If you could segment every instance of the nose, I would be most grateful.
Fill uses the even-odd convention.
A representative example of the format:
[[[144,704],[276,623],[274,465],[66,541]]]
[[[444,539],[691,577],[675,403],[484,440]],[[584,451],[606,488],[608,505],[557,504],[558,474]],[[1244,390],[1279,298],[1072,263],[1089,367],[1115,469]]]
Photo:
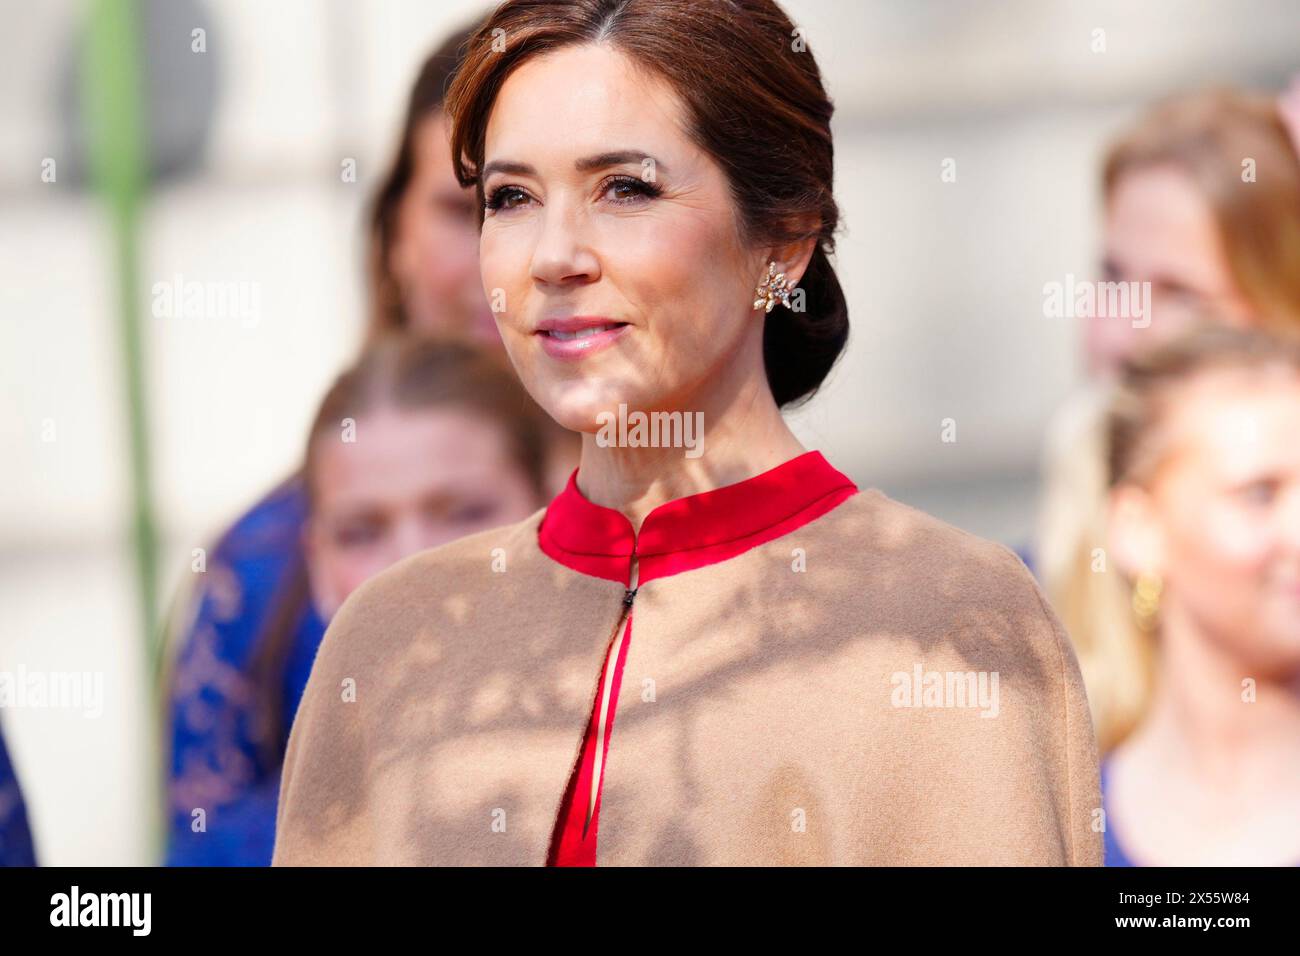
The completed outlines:
[[[599,260],[590,242],[591,222],[578,204],[558,195],[542,210],[541,221],[531,261],[531,274],[535,282],[546,288],[561,290],[571,286],[588,283],[599,277]]]

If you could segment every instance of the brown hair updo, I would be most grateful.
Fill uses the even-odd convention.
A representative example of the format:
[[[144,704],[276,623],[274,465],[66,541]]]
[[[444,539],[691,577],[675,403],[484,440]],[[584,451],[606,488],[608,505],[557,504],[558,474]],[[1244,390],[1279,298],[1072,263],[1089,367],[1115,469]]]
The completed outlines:
[[[782,307],[766,316],[763,342],[766,375],[778,407],[801,403],[815,394],[844,348],[848,334],[847,303],[830,259],[840,212],[833,196],[833,148],[830,125],[833,110],[813,55],[784,11],[773,0],[506,0],[472,36],[463,63],[446,95],[446,109],[452,120],[451,154],[459,182],[477,187],[480,226],[483,218],[484,190],[477,173],[484,161],[486,129],[495,98],[511,73],[529,59],[572,44],[606,43],[665,80],[684,104],[693,141],[719,164],[729,180],[743,243],[780,245],[816,237],[816,248],[801,280],[805,310],[798,313]]]

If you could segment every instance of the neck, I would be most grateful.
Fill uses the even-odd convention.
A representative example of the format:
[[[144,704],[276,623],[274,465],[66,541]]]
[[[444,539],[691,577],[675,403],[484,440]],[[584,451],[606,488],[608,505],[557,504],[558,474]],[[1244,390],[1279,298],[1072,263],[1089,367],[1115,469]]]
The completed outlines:
[[[1134,739],[1133,750],[1180,779],[1199,779],[1209,786],[1230,790],[1265,785],[1267,781],[1294,777],[1300,762],[1295,742],[1300,735],[1300,682],[1295,678],[1274,680],[1262,675],[1206,633],[1182,608],[1171,604],[1162,615],[1160,659],[1151,709]],[[1251,703],[1243,679],[1256,678]]]
[[[764,379],[751,381],[730,392],[726,398],[685,405],[702,411],[703,429],[702,437],[704,453],[692,458],[680,447],[624,447],[598,444],[595,434],[584,434],[578,477],[579,490],[592,502],[622,512],[639,532],[643,520],[653,509],[666,502],[743,481],[780,465],[807,451],[789,429]]]

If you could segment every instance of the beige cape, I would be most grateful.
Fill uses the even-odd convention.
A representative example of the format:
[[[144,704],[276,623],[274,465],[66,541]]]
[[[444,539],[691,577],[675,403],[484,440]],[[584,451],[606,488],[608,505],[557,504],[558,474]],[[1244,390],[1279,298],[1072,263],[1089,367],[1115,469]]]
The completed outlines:
[[[603,785],[598,865],[851,865],[976,864],[1101,865],[1102,857],[1098,763],[1088,704],[1071,643],[1024,564],[1006,548],[966,533],[869,489],[795,531],[720,563],[648,582],[640,588]],[[292,729],[281,783],[274,865],[541,865],[591,711],[604,654],[622,607],[623,585],[569,570],[538,549],[540,510],[526,520],[411,557],[369,581],[347,600],[327,630]]]

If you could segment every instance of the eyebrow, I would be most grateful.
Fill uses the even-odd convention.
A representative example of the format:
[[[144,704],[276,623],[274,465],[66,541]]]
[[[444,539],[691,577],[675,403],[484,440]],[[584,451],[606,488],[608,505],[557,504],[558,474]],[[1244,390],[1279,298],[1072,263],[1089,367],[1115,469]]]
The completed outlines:
[[[641,164],[649,158],[658,172],[667,172],[667,167],[653,156],[642,151],[630,149],[609,151],[577,159],[573,165],[578,172],[590,172],[614,166],[626,164]],[[495,160],[484,165],[480,179],[485,180],[495,171],[509,174],[535,176],[537,171],[530,164],[509,160]]]

